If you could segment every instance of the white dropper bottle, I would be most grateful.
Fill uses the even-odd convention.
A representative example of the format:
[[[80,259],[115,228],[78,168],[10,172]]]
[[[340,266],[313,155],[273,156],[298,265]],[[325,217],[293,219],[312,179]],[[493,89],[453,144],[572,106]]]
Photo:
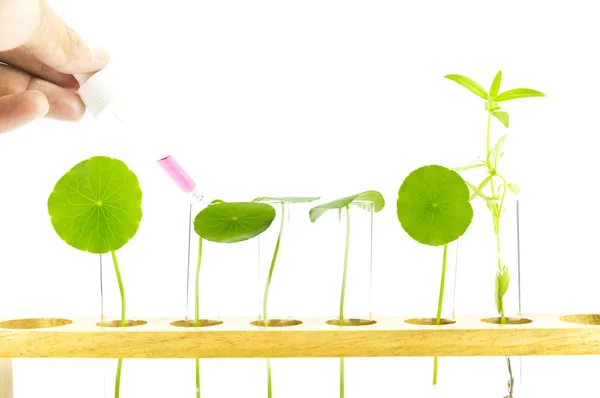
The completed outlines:
[[[89,74],[80,74],[75,76],[80,85],[78,93],[85,105],[87,109],[95,119],[107,121],[118,124],[125,128],[127,127],[123,121],[124,118],[119,114],[120,111],[116,105],[117,97],[110,82],[109,76],[105,68],[95,73]],[[191,196],[194,200],[201,201],[203,198],[203,194],[198,189],[194,181],[169,153],[156,159],[158,164],[177,185],[181,190]]]

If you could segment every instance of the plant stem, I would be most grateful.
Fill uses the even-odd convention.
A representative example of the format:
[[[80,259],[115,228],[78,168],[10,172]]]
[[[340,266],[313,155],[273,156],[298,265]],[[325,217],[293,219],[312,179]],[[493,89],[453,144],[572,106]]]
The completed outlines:
[[[118,359],[118,363],[116,376],[115,387],[114,398],[119,398],[120,392],[120,382],[121,378],[122,364],[123,360],[122,359]]]
[[[274,269],[276,261],[280,246],[285,220],[285,203],[281,201],[281,217],[280,228],[277,239],[276,244],[271,263],[265,289],[263,301],[263,316],[264,326],[267,327],[268,325],[267,310],[267,302],[269,290]]]
[[[270,359],[267,359],[267,368],[268,384],[267,389],[268,387],[268,398],[272,398],[272,377],[271,372]]]
[[[115,251],[111,251],[111,255],[113,262],[115,270],[120,292],[121,300],[121,326],[124,327],[126,326],[126,302],[124,288]],[[114,397],[119,398],[120,392],[120,384],[123,358],[119,358],[118,363],[115,384],[115,390]]]
[[[345,248],[344,259],[343,278],[342,283],[340,303],[339,323],[340,327],[344,325],[344,308],[347,274],[348,263],[349,257],[350,233],[350,209],[349,205],[346,205],[346,231]],[[340,398],[344,398],[344,387],[345,383],[344,370],[344,358],[340,356]]]
[[[195,307],[194,326],[197,327],[199,326],[199,293],[200,271],[202,255],[202,248],[203,240],[201,236],[199,239],[198,255],[196,271],[195,280]],[[200,390],[200,361],[197,357],[195,360],[196,392],[196,397],[200,398],[201,395]]]
[[[111,254],[115,270],[121,297],[121,326],[124,327],[126,326],[126,301],[124,289],[123,284],[115,251],[111,251]]]
[[[281,242],[281,240],[285,223],[285,204],[282,200],[281,205],[281,216],[280,227],[273,255],[265,288],[264,296],[263,301],[263,317],[264,327],[268,327],[269,322],[267,315],[267,303],[269,290]],[[270,360],[268,357],[267,360],[268,398],[272,398],[272,382]]]
[[[490,141],[491,121],[491,116],[492,114],[490,109],[488,112],[487,124],[486,145],[486,162],[489,170],[490,168],[491,170],[490,153]]]
[[[345,393],[345,389],[344,370],[344,359],[342,356],[340,359],[340,398],[344,398]]]
[[[436,325],[441,325],[441,318],[443,299],[444,293],[445,281],[447,258],[447,249],[448,245],[446,244],[443,251],[443,260],[441,278],[439,296],[438,300],[438,304],[436,318]],[[438,365],[438,357],[434,357],[433,385],[437,385]]]
[[[503,183],[503,191],[500,202],[498,210],[498,214],[495,218],[495,227],[497,246],[497,253],[498,269],[500,270],[502,269],[501,250],[500,225],[500,219],[507,189],[507,183],[504,177],[500,175],[497,176],[502,179]],[[500,319],[500,324],[506,324],[503,301],[503,297],[499,299],[501,304],[500,306],[501,310]]]
[[[344,259],[343,278],[342,283],[340,304],[339,323],[340,327],[344,325],[344,307],[346,286],[347,274],[348,263],[349,257],[350,233],[350,210],[349,205],[346,205],[346,231],[345,248]]]
[[[200,361],[197,357],[195,360],[196,376],[196,397],[199,398],[200,398],[201,395],[200,390]]]

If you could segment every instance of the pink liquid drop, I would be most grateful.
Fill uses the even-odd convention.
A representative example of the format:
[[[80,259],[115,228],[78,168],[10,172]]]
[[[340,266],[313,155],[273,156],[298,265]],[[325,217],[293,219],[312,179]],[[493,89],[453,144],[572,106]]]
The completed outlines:
[[[181,188],[184,192],[189,193],[193,192],[196,184],[192,179],[185,171],[176,161],[174,158],[169,155],[157,161],[159,164],[176,184]]]

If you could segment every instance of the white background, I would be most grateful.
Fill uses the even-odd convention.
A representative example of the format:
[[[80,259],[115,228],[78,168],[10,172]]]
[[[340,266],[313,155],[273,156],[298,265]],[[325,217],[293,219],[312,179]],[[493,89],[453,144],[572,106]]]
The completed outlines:
[[[383,192],[387,207],[375,216],[374,287],[373,315],[435,315],[442,249],[418,246],[403,232],[395,216],[396,191],[410,170],[433,163],[456,167],[484,155],[486,118],[482,100],[442,76],[451,73],[465,74],[488,88],[497,70],[505,72],[501,90],[525,86],[545,92],[548,97],[510,101],[504,107],[512,117],[509,131],[493,120],[493,138],[509,133],[502,165],[508,178],[520,185],[523,304],[524,314],[593,312],[600,306],[598,294],[596,185],[597,95],[600,85],[597,42],[600,32],[592,1],[513,1],[497,2],[463,1],[402,2],[398,1],[269,1],[171,2],[55,0],[50,3],[84,37],[103,44],[112,51],[115,80],[132,105],[145,111],[131,126],[136,145],[124,145],[118,134],[109,134],[89,116],[76,125],[43,120],[0,138],[0,316],[4,318],[39,316],[77,317],[99,315],[98,271],[95,257],[68,247],[54,233],[47,214],[46,201],[57,179],[76,163],[93,155],[119,156],[138,173],[144,192],[144,218],[137,236],[119,253],[131,317],[162,316],[176,318],[183,313],[187,206],[178,191],[154,164],[149,142],[161,138],[209,197],[244,201],[263,195],[319,195],[331,199],[373,188]],[[494,258],[489,215],[478,202],[473,223],[462,243],[456,306],[458,314],[494,315],[493,292]],[[99,396],[94,361],[26,360],[15,362],[17,397]],[[346,396],[424,396],[429,388],[431,359],[359,359]],[[130,372],[122,396],[192,396],[193,362],[143,361]],[[595,359],[524,358],[524,379],[533,383],[534,397],[544,388],[574,392],[572,382],[579,381],[583,396],[592,396],[590,377],[599,364]],[[331,360],[291,360],[276,372],[276,397],[336,395],[337,361]],[[487,359],[441,360],[440,386],[456,384],[457,391],[488,397],[502,397],[505,375],[501,358]],[[206,368],[203,396],[264,396],[264,362],[227,360]],[[310,287],[316,279],[337,277],[340,268],[324,267],[317,272],[300,273],[299,283]],[[309,316],[329,293],[310,288],[302,298]],[[474,383],[487,377],[502,387],[498,390]],[[319,251],[297,244],[319,263]],[[516,282],[507,295],[516,295]]]

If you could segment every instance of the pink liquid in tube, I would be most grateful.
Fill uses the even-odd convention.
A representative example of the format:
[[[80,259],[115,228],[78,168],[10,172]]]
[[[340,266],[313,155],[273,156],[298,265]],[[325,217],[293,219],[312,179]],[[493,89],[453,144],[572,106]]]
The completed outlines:
[[[183,191],[190,194],[195,198],[199,200],[202,200],[202,195],[196,192],[195,189],[196,185],[194,181],[176,161],[173,157],[169,155],[169,156],[162,158],[157,161],[160,166],[179,187]]]

